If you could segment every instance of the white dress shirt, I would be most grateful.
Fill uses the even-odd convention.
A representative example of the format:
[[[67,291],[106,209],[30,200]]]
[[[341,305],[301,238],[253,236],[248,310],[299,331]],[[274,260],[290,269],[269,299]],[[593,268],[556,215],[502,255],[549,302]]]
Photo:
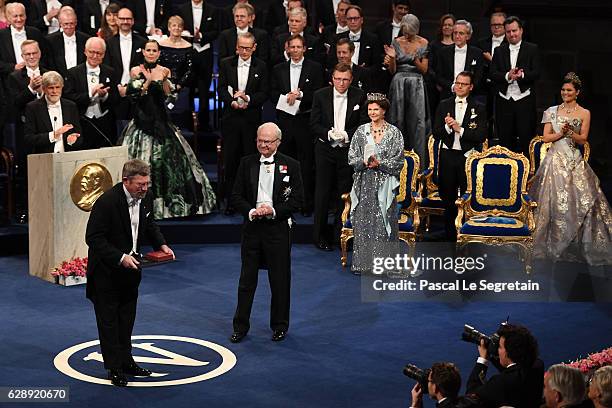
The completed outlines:
[[[333,97],[334,119],[334,129],[338,131],[345,131],[345,123],[346,119],[347,109],[348,89],[344,94],[340,94],[334,87],[333,92]]]
[[[64,48],[65,52],[64,56],[67,70],[77,65],[77,52],[76,33],[71,37],[66,36],[64,32],[63,34]]]
[[[56,140],[53,134],[55,130],[63,126],[63,119],[61,106],[61,102],[59,101],[54,104],[52,104],[46,99],[47,104],[48,112],[50,120],[52,125],[53,131],[49,132],[49,141],[54,144],[54,153],[64,152],[65,150],[63,139],[63,134]]]
[[[93,68],[86,62],[88,91],[89,94],[90,102],[84,115],[89,118],[99,118],[105,115],[107,112],[103,113],[100,104],[105,101],[108,97],[108,92],[104,97],[100,97],[97,93],[95,96],[92,96],[94,87],[100,83],[100,67]]]
[[[461,127],[467,108],[467,102],[466,98],[455,97],[455,120],[460,126],[460,132],[454,132],[452,128],[445,124],[445,129],[448,134],[454,133],[454,139],[453,144],[451,149],[461,151],[461,143],[460,141],[464,131],[463,127]],[[441,148],[448,149],[448,148],[444,143]]]
[[[23,59],[21,53],[21,45],[27,38],[27,33],[24,27],[21,31],[17,31],[13,26],[10,26],[11,34],[13,45],[14,54],[15,54],[16,63],[19,64],[23,62]]]
[[[336,26],[336,34],[339,34],[344,32],[349,31],[349,29],[348,25],[342,26],[341,27],[338,23]]]
[[[333,6],[334,15],[337,11],[338,5],[340,2],[340,0],[332,0]]]
[[[139,219],[141,199],[134,199],[127,190],[124,184],[123,188],[128,204],[128,209],[130,217],[130,223],[132,235],[132,249],[131,254],[137,253],[137,242],[139,227]],[[121,262],[122,260],[125,255],[121,257]]]
[[[510,81],[507,73],[505,77],[509,84],[505,95],[500,92],[500,94],[504,99],[517,101],[524,98],[530,94],[530,89],[527,89],[525,92],[521,92],[520,88],[516,80]],[[511,68],[516,68],[517,61],[520,48],[522,41],[516,44],[509,44]]]
[[[130,77],[130,67],[132,48],[132,36],[131,31],[128,35],[124,35],[121,33],[119,33],[119,37],[121,56],[123,69],[122,74],[121,80],[121,84],[128,84]]]
[[[401,27],[401,22],[396,22],[396,21],[392,19],[392,34],[391,41],[392,41],[399,36]]]
[[[238,57],[238,66],[237,70],[238,82],[238,91],[245,91],[247,85],[250,67],[252,61],[252,57],[245,61]]]
[[[298,89],[299,81],[303,64],[304,58],[303,56],[300,61],[296,62],[292,60],[290,60],[290,85],[291,91]]]
[[[467,56],[467,51],[468,47],[466,43],[462,48],[455,45],[454,60],[454,73],[453,78],[457,78],[457,75],[465,70],[465,64]],[[451,83],[451,91],[453,85]]]
[[[275,166],[279,164],[274,163],[275,153],[268,157],[260,156],[260,164],[257,195],[255,208],[249,211],[249,220],[253,221],[253,211],[265,204],[273,208],[273,215],[266,217],[271,219],[275,218],[275,212],[273,204],[273,191]],[[268,162],[272,164],[264,164]]]
[[[59,31],[60,27],[59,26],[59,22],[57,17],[53,17],[50,22],[44,14],[43,19],[45,24],[48,28],[48,33],[46,34],[51,34],[55,32]],[[46,0],[46,11],[49,12],[53,8],[61,8],[62,4],[57,0]]]
[[[156,0],[145,0],[146,16],[146,33],[149,34],[155,34],[149,30],[155,27],[155,6]]]
[[[195,34],[195,30],[200,28],[202,18],[203,10],[203,2],[199,4],[195,4],[191,2],[192,7],[193,21],[194,33],[191,34]]]
[[[109,4],[110,4],[110,0],[99,0],[100,8],[101,12],[101,16],[104,18],[105,11]]]
[[[492,36],[492,37],[491,56],[493,56],[496,48],[502,43],[505,37],[505,35],[502,35],[498,37]]]

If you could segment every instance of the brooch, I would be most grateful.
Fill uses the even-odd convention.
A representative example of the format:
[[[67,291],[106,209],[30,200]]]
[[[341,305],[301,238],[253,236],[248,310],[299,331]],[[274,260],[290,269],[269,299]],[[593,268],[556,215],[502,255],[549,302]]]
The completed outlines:
[[[292,191],[290,186],[286,186],[288,187],[285,187],[282,193],[282,195],[285,201],[287,201],[291,192]]]
[[[477,128],[477,126],[476,122],[473,122],[473,121],[469,123],[468,126],[469,129],[473,129],[472,130]]]

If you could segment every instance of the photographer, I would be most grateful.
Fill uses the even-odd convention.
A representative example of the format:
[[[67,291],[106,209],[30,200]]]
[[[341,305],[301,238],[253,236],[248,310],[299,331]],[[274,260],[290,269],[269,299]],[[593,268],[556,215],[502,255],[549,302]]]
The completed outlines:
[[[500,336],[498,349],[499,359],[499,365],[494,361],[500,373],[485,381],[488,363],[488,354],[485,339],[481,340],[478,349],[480,355],[467,383],[467,394],[476,396],[483,407],[493,407],[508,406],[529,408],[534,407],[539,407],[542,398],[544,368],[543,363],[538,357],[538,346],[536,340],[526,327],[505,324],[496,332]]]
[[[446,362],[434,363],[428,373],[427,382],[427,392],[433,400],[437,401],[436,406],[440,408],[447,408],[456,407],[457,396],[461,386],[461,381],[460,372],[454,364]],[[421,408],[423,405],[422,397],[424,392],[423,388],[424,384],[417,382],[412,390],[412,399],[411,408]]]

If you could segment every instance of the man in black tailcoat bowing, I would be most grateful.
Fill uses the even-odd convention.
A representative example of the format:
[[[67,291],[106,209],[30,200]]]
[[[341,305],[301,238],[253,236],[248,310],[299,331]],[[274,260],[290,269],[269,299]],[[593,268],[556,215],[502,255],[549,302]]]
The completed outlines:
[[[245,337],[250,327],[249,319],[258,279],[258,271],[261,265],[267,265],[271,294],[270,326],[273,331],[272,341],[282,341],[285,337],[289,326],[291,263],[291,215],[302,206],[303,190],[299,162],[276,151],[282,139],[282,132],[276,124],[269,122],[261,125],[257,131],[257,148],[260,153],[247,156],[241,160],[233,190],[231,200],[233,207],[243,215],[244,221],[242,232],[241,258],[242,264],[238,292],[238,302],[233,321],[233,333],[230,339],[233,343],[238,343]]]
[[[150,178],[150,166],[137,158],[124,163],[122,174],[122,181],[106,192],[95,202],[88,222],[85,239],[88,246],[88,259],[86,295],[93,303],[96,316],[101,349],[105,367],[108,371],[108,377],[114,386],[127,386],[127,375],[136,376],[149,376],[152,372],[137,365],[131,354],[131,338],[136,312],[139,284],[141,280],[141,271],[138,254],[142,241],[145,236],[154,248],[174,256],[173,251],[168,247],[153,218],[151,194],[147,194]]]

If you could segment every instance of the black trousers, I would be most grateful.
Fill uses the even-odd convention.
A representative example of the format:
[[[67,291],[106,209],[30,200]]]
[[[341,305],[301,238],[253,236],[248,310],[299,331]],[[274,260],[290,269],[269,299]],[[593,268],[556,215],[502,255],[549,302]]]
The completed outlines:
[[[495,105],[495,116],[498,137],[502,146],[506,147],[515,152],[524,153],[528,158],[530,140],[535,136],[536,126],[536,115],[535,98],[533,93],[528,96],[517,101],[511,99],[507,100],[498,95],[496,96]]]
[[[117,293],[113,296],[105,296],[101,299],[97,299],[94,303],[94,307],[104,365],[105,369],[117,369],[130,364],[133,360],[131,353],[131,338],[136,314],[137,302],[137,298],[126,298]]]
[[[277,111],[278,123],[283,135],[282,142],[279,147],[279,151],[292,157],[300,162],[301,173],[304,187],[304,204],[303,209],[306,211],[312,211],[314,199],[314,145],[310,131],[309,122],[310,114],[301,114],[294,116]]]
[[[439,176],[439,194],[445,208],[445,231],[447,239],[452,241],[456,241],[456,229],[454,224],[458,211],[455,202],[458,197],[466,191],[467,187],[467,181],[465,171],[465,157],[462,151],[458,150],[442,149],[440,151]]]
[[[237,172],[241,158],[247,155],[253,154],[257,152],[256,143],[257,128],[262,123],[258,112],[232,112],[231,114],[225,115],[222,120],[221,127],[223,139],[223,149],[225,198],[230,197]]]
[[[348,147],[337,147],[333,148],[329,143],[319,140],[315,144],[315,165],[316,171],[314,209],[313,240],[317,243],[322,240],[329,239],[326,235],[328,227],[327,221],[330,202],[336,202],[336,207],[332,241],[334,242],[339,240],[341,225],[341,221],[340,217],[343,209],[342,194],[350,192],[352,185],[352,176],[353,170],[348,164]],[[337,197],[330,197],[333,191],[337,192]]]
[[[194,83],[192,89],[197,86],[199,102],[199,108],[198,119],[201,129],[204,129],[209,126],[209,100],[210,94],[209,89],[212,81],[213,65],[213,61],[212,48],[195,54],[193,61],[195,77]]]
[[[270,325],[271,330],[282,330],[287,331],[289,326],[291,266],[290,258],[291,246],[290,228],[286,220],[259,220],[246,223],[243,228],[241,251],[242,264],[238,290],[238,302],[233,321],[233,327],[234,331],[247,333],[250,327],[250,316],[254,297],[258,281],[258,271],[264,264],[268,271],[268,276],[271,292]]]

